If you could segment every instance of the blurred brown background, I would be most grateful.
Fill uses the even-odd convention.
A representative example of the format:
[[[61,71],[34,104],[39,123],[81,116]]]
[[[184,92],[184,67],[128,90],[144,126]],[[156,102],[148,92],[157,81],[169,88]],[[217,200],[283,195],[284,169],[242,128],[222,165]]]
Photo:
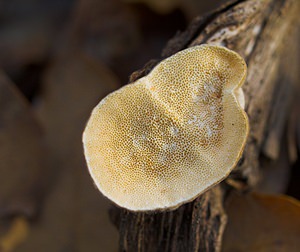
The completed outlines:
[[[19,251],[23,252],[40,251],[117,251],[118,243],[117,229],[110,223],[108,215],[109,203],[96,189],[88,174],[82,152],[81,135],[92,108],[107,94],[127,83],[129,75],[154,58],[160,58],[160,54],[167,41],[179,31],[184,29],[192,19],[226,2],[219,0],[209,1],[181,0],[3,0],[0,3],[0,193],[0,252]],[[296,163],[292,173],[287,175],[287,184],[283,190],[300,199],[299,182],[300,173]],[[289,165],[286,159],[282,165]]]

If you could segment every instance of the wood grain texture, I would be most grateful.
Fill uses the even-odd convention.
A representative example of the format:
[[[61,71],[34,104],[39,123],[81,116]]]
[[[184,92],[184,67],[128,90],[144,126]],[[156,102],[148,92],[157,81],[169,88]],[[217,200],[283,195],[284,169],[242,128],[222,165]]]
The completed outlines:
[[[152,213],[135,213],[115,207],[111,211],[111,219],[119,229],[120,237],[119,251],[221,251],[222,237],[227,218],[223,206],[229,194],[234,190],[249,190],[255,188],[259,180],[263,179],[261,170],[260,157],[264,155],[273,160],[278,159],[281,138],[285,125],[285,121],[294,96],[293,84],[297,78],[291,77],[297,69],[287,67],[283,68],[282,64],[292,65],[297,63],[297,57],[289,57],[289,63],[284,63],[283,59],[285,55],[297,55],[299,48],[296,40],[299,29],[297,29],[297,13],[299,9],[299,0],[251,0],[247,1],[232,1],[227,5],[203,17],[196,18],[184,32],[178,34],[168,42],[162,54],[162,59],[167,57],[185,48],[205,43],[223,45],[237,52],[245,58],[248,66],[248,74],[244,89],[246,100],[246,110],[249,117],[251,129],[244,155],[228,180],[215,187],[202,195],[192,202],[173,211]],[[149,62],[143,69],[131,74],[130,83],[150,72],[159,60]],[[276,142],[277,146],[268,142]],[[280,88],[283,84],[287,88]],[[280,113],[276,111],[280,108]]]

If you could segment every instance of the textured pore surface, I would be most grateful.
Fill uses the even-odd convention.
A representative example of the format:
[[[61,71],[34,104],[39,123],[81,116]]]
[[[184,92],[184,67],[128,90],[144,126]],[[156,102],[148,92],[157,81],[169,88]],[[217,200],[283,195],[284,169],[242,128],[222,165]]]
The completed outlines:
[[[246,73],[246,66],[244,60],[234,52],[222,47],[203,45],[190,48],[180,52],[165,60],[155,67],[149,75],[132,84],[126,86],[103,99],[93,111],[84,133],[83,139],[85,153],[89,170],[96,184],[101,192],[120,206],[133,210],[148,210],[168,208],[173,208],[193,199],[198,195],[227,176],[234,167],[241,155],[248,132],[248,119],[242,107],[243,100],[237,99],[236,94],[241,93],[240,87],[243,83]]]

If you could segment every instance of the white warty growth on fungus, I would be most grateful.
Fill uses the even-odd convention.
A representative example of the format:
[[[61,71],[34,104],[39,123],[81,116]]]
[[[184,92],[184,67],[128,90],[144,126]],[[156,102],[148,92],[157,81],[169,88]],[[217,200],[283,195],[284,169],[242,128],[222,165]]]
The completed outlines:
[[[90,173],[99,190],[107,197],[120,206],[135,211],[143,211],[161,209],[173,209],[192,200],[211,187],[225,178],[236,165],[242,154],[249,129],[247,116],[244,110],[244,97],[241,87],[246,77],[246,65],[243,59],[236,53],[223,47],[206,45],[202,45],[186,49],[162,61],[146,76],[112,93],[105,98],[94,108],[83,135],[84,151]]]

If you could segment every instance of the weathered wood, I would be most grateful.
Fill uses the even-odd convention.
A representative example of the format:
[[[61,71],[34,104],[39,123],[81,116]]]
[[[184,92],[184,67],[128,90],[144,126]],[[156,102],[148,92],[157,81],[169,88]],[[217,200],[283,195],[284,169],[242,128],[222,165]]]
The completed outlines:
[[[236,188],[226,185],[226,181],[208,191],[192,202],[184,205],[174,211],[150,213],[135,213],[115,207],[111,212],[112,221],[118,226],[120,235],[120,251],[220,251],[223,231],[226,224],[226,216],[223,206],[227,194],[239,188],[247,189],[254,188],[261,177],[260,166],[260,157],[263,153],[271,159],[278,159],[279,152],[267,141],[280,141],[284,127],[284,122],[293,97],[292,81],[286,81],[289,76],[289,69],[285,68],[284,73],[280,69],[283,56],[288,52],[294,54],[291,50],[298,50],[295,38],[297,29],[292,29],[296,24],[297,11],[299,6],[299,0],[250,0],[246,1],[234,1],[212,13],[202,18],[196,18],[188,29],[171,40],[163,51],[162,58],[167,57],[185,48],[205,43],[222,45],[236,51],[245,58],[248,66],[248,74],[244,89],[246,100],[246,110],[249,117],[251,129],[243,157],[236,168],[227,181]],[[152,61],[142,69],[132,74],[130,81],[134,81],[148,73],[159,61]],[[276,117],[276,110],[280,107],[280,115]],[[296,57],[292,57],[291,61],[296,61]],[[279,87],[284,83],[286,88]],[[287,41],[293,45],[286,44]]]

